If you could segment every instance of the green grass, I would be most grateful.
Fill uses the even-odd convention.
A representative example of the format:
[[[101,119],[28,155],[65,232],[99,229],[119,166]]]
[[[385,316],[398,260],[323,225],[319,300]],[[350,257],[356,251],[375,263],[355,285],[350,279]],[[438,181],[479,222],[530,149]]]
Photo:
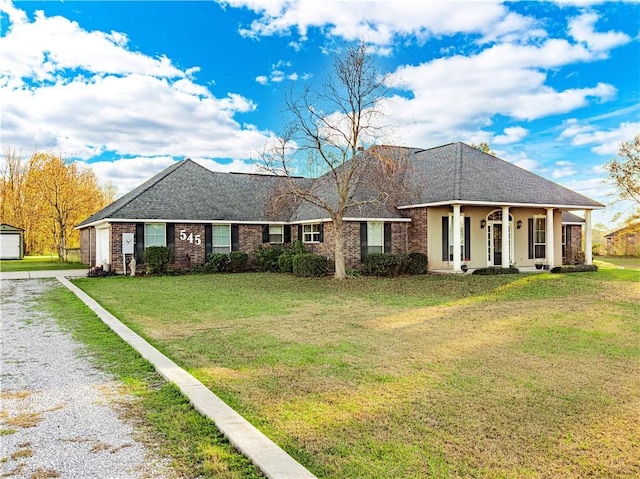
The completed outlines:
[[[609,257],[596,257],[594,263],[600,267],[611,268],[631,269],[640,270],[640,258],[636,257],[618,257],[613,256]]]
[[[76,261],[63,262],[54,257],[48,256],[27,256],[20,260],[0,260],[0,271],[5,272],[31,271],[50,270],[86,269],[89,268],[85,265]]]
[[[638,415],[640,396],[640,291],[637,270],[604,268],[597,273],[478,276],[427,276],[395,279],[359,278],[338,282],[331,279],[302,279],[287,275],[261,274],[155,277],[82,278],[74,281],[104,306],[183,366],[321,478],[508,477],[637,477],[640,473]]]
[[[246,458],[233,449],[212,423],[196,412],[185,397],[171,384],[166,383],[154,370],[150,364],[123,342],[77,298],[65,288],[56,287],[44,296],[40,304],[53,314],[64,328],[72,332],[74,337],[86,345],[86,355],[99,367],[115,376],[123,385],[123,392],[135,395],[135,402],[125,404],[126,414],[143,432],[142,436],[149,447],[153,447],[163,456],[172,458],[172,467],[180,477],[239,479],[263,477]]]

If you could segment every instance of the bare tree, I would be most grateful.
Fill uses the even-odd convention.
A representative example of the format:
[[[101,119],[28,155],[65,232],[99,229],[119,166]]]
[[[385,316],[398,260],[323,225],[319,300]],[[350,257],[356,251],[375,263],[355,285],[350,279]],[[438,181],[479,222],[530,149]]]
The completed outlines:
[[[284,176],[277,197],[289,203],[297,201],[309,203],[323,210],[331,220],[335,233],[334,257],[335,261],[335,279],[346,278],[344,251],[344,220],[346,209],[361,207],[367,203],[389,201],[391,188],[383,188],[382,184],[391,184],[384,178],[397,180],[400,167],[389,161],[391,149],[370,150],[365,154],[364,149],[375,141],[384,129],[380,124],[383,116],[381,106],[387,92],[387,76],[380,73],[363,43],[348,49],[344,55],[335,59],[333,72],[319,89],[306,88],[298,98],[291,94],[287,97],[286,108],[292,119],[282,136],[262,154],[262,164],[267,171]],[[300,180],[294,176],[303,170],[315,178],[313,182]],[[361,194],[364,189],[371,190],[373,177],[377,187],[367,195]]]

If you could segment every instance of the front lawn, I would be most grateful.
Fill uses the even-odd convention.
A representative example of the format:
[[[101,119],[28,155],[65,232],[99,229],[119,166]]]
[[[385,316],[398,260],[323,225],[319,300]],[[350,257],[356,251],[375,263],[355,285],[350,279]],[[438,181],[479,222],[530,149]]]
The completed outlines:
[[[126,323],[183,366],[321,478],[512,477],[637,477],[640,473],[638,414],[640,403],[640,297],[637,271],[604,269],[597,273],[487,276],[429,276],[391,279],[360,278],[339,282],[329,279],[302,279],[287,275],[259,273],[154,277],[82,278],[74,282]]]
[[[88,266],[78,262],[63,262],[52,256],[27,256],[20,260],[0,260],[0,271],[5,272],[55,270],[84,269],[88,269]]]

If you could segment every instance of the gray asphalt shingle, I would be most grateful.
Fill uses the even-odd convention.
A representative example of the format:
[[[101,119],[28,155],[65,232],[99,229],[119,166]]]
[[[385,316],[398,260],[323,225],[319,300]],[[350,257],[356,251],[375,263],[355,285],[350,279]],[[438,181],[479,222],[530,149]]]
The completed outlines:
[[[327,211],[304,201],[292,211],[271,212],[270,202],[280,180],[276,176],[213,172],[188,159],[171,166],[81,223],[80,227],[105,219],[221,221],[252,222],[281,221],[307,221],[327,218]],[[392,146],[378,147],[375,154],[402,155],[409,159],[410,195],[399,206],[418,205],[459,201],[572,207],[576,209],[603,207],[599,203],[517,166],[462,143],[453,143],[429,149],[406,148]],[[393,205],[374,201],[347,209],[344,217],[367,218],[400,218],[403,214]],[[315,180],[299,179],[295,181],[307,183],[313,182],[317,193],[331,204],[336,204],[337,197],[334,184],[326,176]],[[363,181],[352,190],[351,197],[359,202],[378,198],[378,193],[370,181]],[[373,154],[368,149],[363,155]]]

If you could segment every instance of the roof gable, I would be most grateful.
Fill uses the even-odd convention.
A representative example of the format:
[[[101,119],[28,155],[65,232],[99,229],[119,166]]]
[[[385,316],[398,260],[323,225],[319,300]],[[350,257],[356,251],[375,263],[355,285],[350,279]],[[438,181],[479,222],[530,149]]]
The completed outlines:
[[[494,156],[462,143],[453,143],[439,147],[418,151],[413,156],[414,176],[418,192],[415,204],[423,204],[460,201],[511,204],[531,204],[565,206],[572,206],[578,208],[599,208],[603,205],[551,181]]]

